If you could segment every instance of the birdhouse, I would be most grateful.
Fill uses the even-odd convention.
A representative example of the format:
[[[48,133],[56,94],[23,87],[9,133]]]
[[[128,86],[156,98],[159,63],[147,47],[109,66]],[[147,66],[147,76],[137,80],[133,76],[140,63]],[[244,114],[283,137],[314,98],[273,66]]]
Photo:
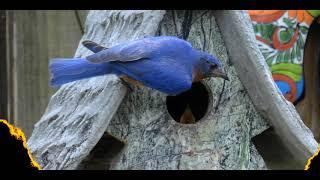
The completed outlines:
[[[277,151],[288,155],[294,161],[286,167],[303,169],[307,160],[317,149],[318,145],[311,132],[303,123],[293,105],[287,101],[273,80],[265,59],[256,43],[254,31],[247,11],[185,11],[143,10],[133,11],[90,11],[86,20],[85,31],[74,57],[84,57],[93,53],[80,43],[88,39],[107,47],[148,36],[172,35],[177,36],[190,42],[193,47],[214,55],[220,59],[230,81],[214,78],[193,84],[191,89],[175,96],[169,96],[156,90],[146,87],[131,86],[127,88],[116,75],[107,75],[84,79],[63,85],[52,97],[41,119],[35,126],[28,143],[31,152],[43,169],[236,169],[272,169],[273,160],[269,160],[264,150],[267,143],[277,138],[279,143]],[[274,132],[273,139],[262,134],[269,131]]]

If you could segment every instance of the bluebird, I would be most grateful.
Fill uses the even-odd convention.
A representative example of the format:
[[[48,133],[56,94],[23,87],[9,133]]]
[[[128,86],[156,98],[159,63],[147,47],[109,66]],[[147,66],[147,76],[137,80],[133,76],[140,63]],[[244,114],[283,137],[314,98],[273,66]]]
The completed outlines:
[[[81,43],[95,54],[82,58],[57,58],[50,61],[49,67],[51,74],[50,85],[56,87],[63,84],[82,79],[107,74],[115,74],[127,83],[141,86],[145,86],[160,91],[169,95],[176,95],[188,90],[192,87],[192,83],[197,82],[210,77],[220,77],[226,80],[229,80],[226,74],[222,70],[222,66],[219,60],[214,56],[202,51],[193,48],[190,43],[182,39],[172,36],[158,36],[154,37],[147,37],[129,42],[122,43],[108,48],[102,46],[92,41],[85,41]]]

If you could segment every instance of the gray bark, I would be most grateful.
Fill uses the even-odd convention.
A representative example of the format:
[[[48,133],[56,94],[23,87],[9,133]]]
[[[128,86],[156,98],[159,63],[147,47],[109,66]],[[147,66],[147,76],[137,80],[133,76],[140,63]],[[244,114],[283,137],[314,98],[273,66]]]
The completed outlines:
[[[247,82],[244,77],[248,74],[240,75],[238,63],[231,63],[229,56],[234,60],[235,55],[230,46],[230,39],[225,41],[226,35],[222,32],[229,31],[223,24],[234,20],[234,15],[239,14],[246,23],[249,18],[236,11],[225,12],[217,15],[219,19],[217,24],[215,14],[211,11],[90,11],[86,21],[85,34],[81,40],[89,39],[108,46],[149,35],[176,35],[186,38],[195,47],[216,55],[222,62],[231,81],[227,82],[221,79],[213,79],[203,82],[209,93],[209,107],[205,116],[195,124],[180,124],[173,120],[166,109],[166,95],[146,87],[134,87],[132,92],[126,94],[126,89],[116,76],[108,75],[79,81],[65,85],[53,96],[44,115],[36,125],[28,144],[34,157],[44,169],[117,169],[266,169],[265,163],[250,139],[269,127],[266,122],[254,106],[250,97],[252,88],[245,83],[246,89],[240,80]],[[244,38],[238,38],[235,45],[247,44],[251,47],[242,51],[241,61],[248,56],[251,61],[254,54],[261,60],[256,61],[262,65],[263,58],[250,38],[253,33],[239,21],[235,26],[245,28],[244,32],[252,34],[247,35],[243,33]],[[107,143],[99,142],[98,150],[94,149],[98,141],[110,141],[110,136],[123,143],[114,156],[104,156],[108,150],[114,149]],[[258,77],[266,76],[268,83],[274,86],[264,66],[260,65],[263,73],[254,71]],[[75,56],[79,57],[89,55],[89,51],[80,45]],[[252,68],[258,67],[254,63]]]

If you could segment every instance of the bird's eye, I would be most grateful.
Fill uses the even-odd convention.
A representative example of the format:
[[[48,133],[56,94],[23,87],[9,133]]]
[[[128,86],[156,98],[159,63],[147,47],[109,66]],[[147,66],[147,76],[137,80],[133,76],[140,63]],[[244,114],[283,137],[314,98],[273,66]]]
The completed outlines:
[[[207,63],[211,65],[212,65],[212,62],[208,61],[205,62]]]
[[[215,64],[211,65],[211,68],[216,68],[217,66],[218,65]]]

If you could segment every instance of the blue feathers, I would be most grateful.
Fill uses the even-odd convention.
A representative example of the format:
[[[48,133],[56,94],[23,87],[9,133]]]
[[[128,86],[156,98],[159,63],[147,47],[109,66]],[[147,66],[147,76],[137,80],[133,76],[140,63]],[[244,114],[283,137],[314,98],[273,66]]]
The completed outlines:
[[[108,73],[110,70],[109,65],[106,63],[95,64],[88,61],[84,58],[80,58],[68,59],[59,58],[57,59],[53,59],[50,61],[49,68],[51,75],[50,85],[56,87],[61,85],[67,83],[89,77],[101,75]]]
[[[90,49],[95,53],[85,58],[65,59],[56,59],[52,60],[49,67],[52,74],[51,85],[55,86],[81,79],[106,74],[115,74],[119,76],[125,76],[137,81],[149,87],[160,91],[170,95],[176,95],[191,88],[192,83],[208,77],[212,74],[211,71],[219,69],[221,65],[218,59],[207,53],[193,49],[190,43],[177,37],[165,36],[148,37],[130,42],[124,43],[108,48],[99,45],[91,41],[84,41],[84,46]],[[221,75],[221,72],[215,71]]]

